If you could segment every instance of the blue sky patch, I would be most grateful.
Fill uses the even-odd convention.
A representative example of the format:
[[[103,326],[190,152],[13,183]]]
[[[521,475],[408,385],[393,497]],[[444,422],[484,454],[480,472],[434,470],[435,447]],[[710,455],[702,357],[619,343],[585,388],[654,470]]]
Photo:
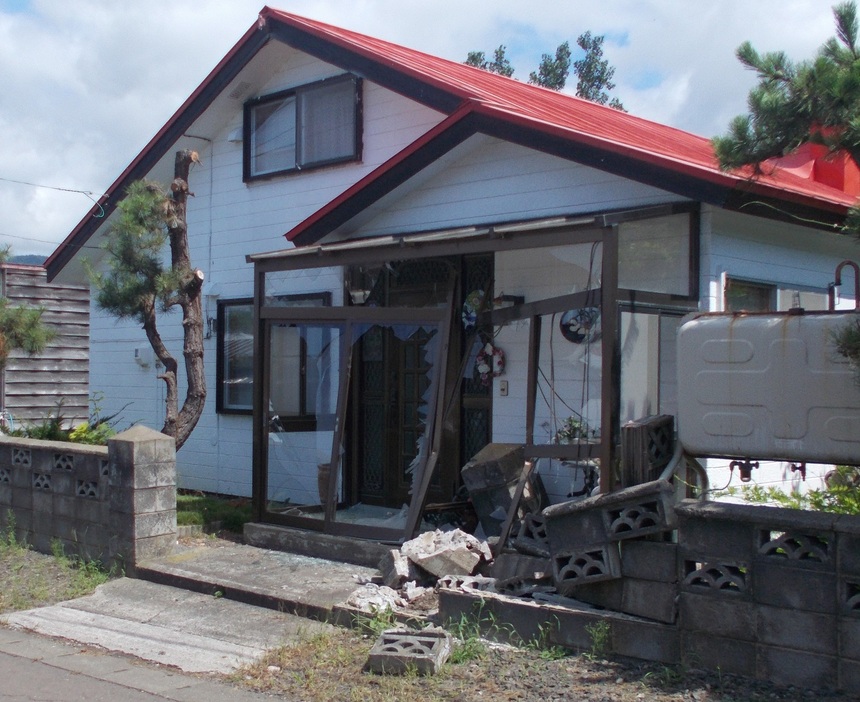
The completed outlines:
[[[30,0],[0,0],[0,12],[7,14],[25,13],[31,11],[31,5]]]

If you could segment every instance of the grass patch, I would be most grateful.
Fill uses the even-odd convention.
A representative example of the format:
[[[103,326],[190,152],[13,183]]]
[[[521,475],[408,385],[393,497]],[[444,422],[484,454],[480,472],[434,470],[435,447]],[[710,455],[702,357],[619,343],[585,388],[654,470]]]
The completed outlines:
[[[9,525],[0,534],[0,613],[30,609],[80,597],[92,593],[97,586],[109,580],[112,575],[96,562],[87,562],[75,557],[65,555],[58,543],[54,547],[52,556],[35,552],[15,537],[14,520],[10,518]]]
[[[242,534],[244,524],[252,520],[252,508],[249,498],[233,498],[218,496],[200,492],[180,492],[177,496],[177,525],[182,526],[198,525],[204,527],[212,527],[216,530],[221,529],[236,533]]]

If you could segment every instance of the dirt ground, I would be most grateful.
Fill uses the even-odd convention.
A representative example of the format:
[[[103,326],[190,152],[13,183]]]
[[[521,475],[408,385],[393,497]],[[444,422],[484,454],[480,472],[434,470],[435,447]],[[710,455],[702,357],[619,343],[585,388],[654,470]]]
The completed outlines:
[[[433,677],[376,675],[362,670],[376,635],[341,629],[329,634],[309,637],[293,648],[271,651],[264,660],[230,677],[234,684],[283,699],[310,702],[334,700],[398,701],[403,700],[450,700],[507,702],[517,700],[543,702],[574,700],[581,702],[679,702],[767,702],[771,700],[823,700],[843,702],[860,698],[851,694],[783,687],[741,677],[619,659],[604,659],[594,655],[572,654],[558,658],[562,651],[537,647],[517,648],[489,644],[468,636],[454,657],[462,660],[447,664]],[[92,586],[81,587],[75,570],[59,564],[53,557],[30,551],[0,549],[0,612],[42,606],[85,594]],[[214,545],[221,540],[208,537],[200,540]]]

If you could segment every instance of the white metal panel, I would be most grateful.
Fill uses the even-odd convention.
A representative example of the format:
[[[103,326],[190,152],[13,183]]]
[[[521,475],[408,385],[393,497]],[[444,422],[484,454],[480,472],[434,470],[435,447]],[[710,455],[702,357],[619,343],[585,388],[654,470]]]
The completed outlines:
[[[639,207],[678,201],[677,195],[558,157],[482,135],[472,137],[416,177],[401,186],[374,205],[359,220],[361,225],[354,229],[347,226],[348,234],[355,236],[372,236],[556,216],[605,211],[629,207]]]
[[[678,430],[680,440],[689,453],[702,456],[740,457],[830,463],[860,463],[860,388],[855,370],[836,352],[831,341],[833,331],[857,318],[854,313],[773,314],[757,315],[701,315],[686,319],[678,334],[679,400]]]

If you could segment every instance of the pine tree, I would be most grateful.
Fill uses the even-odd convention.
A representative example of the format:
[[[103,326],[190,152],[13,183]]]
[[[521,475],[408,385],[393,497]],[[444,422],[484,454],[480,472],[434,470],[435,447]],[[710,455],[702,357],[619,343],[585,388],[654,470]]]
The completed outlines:
[[[834,151],[844,150],[860,166],[860,54],[857,9],[854,2],[845,2],[833,7],[837,33],[819,49],[815,59],[794,63],[782,52],[759,54],[748,41],[738,48],[736,54],[743,65],[758,74],[758,83],[750,92],[748,98],[749,113],[735,117],[731,123],[727,135],[713,139],[713,145],[721,167],[727,169],[750,165],[760,169],[763,162],[771,158],[787,155],[805,143],[823,144]],[[860,233],[860,220],[855,210],[847,225],[856,233]]]
[[[43,323],[42,318],[44,311],[43,307],[29,308],[11,306],[8,298],[0,297],[0,370],[5,368],[10,353],[14,350],[20,350],[30,355],[41,353],[50,341],[55,337],[55,333]],[[0,264],[8,261],[9,251],[8,247],[0,250]]]
[[[495,73],[508,77],[513,75],[514,70],[506,56],[506,46],[500,45],[494,52],[494,56],[493,61],[487,61],[484,51],[473,51],[468,53],[465,63],[472,66]]]
[[[184,150],[176,153],[175,176],[168,193],[159,184],[148,181],[136,181],[129,186],[125,198],[118,204],[118,217],[104,246],[107,256],[108,271],[104,273],[91,272],[91,280],[97,290],[96,301],[99,307],[121,319],[133,319],[141,324],[154,351],[164,370],[159,376],[167,386],[165,422],[161,432],[175,438],[177,450],[184,444],[202,414],[206,395],[205,378],[203,372],[203,330],[201,296],[203,273],[191,267],[187,235],[186,212],[189,173],[192,163],[199,163],[196,151]],[[178,364],[165,345],[157,327],[158,312],[165,313],[176,307],[182,309],[183,349],[187,386],[186,396],[182,408],[178,408]],[[168,243],[170,247],[171,263],[167,268],[163,262],[163,250]]]
[[[604,35],[594,36],[588,30],[577,39],[577,44],[585,53],[583,58],[571,63],[572,55],[569,42],[564,42],[558,46],[554,54],[543,54],[538,70],[530,73],[529,83],[559,91],[564,88],[571,70],[577,77],[577,96],[624,111],[622,103],[616,98],[610,99],[607,91],[614,89],[616,85],[611,82],[615,69],[609,65],[608,60],[602,58]],[[513,77],[514,69],[506,56],[506,46],[501,45],[495,50],[493,60],[489,61],[483,51],[472,51],[468,53],[465,64],[509,77]]]
[[[607,60],[602,58],[603,54],[602,45],[604,41],[604,35],[593,36],[589,30],[577,38],[577,45],[586,52],[584,57],[574,63],[573,70],[577,77],[577,85],[576,96],[623,111],[623,104],[616,98],[610,99],[608,92],[614,89],[615,85],[612,81],[616,69],[610,66]]]
[[[543,54],[537,72],[530,72],[529,82],[547,88],[559,91],[563,89],[570,71],[571,61],[571,53],[569,42],[564,42],[557,47],[555,55]]]

